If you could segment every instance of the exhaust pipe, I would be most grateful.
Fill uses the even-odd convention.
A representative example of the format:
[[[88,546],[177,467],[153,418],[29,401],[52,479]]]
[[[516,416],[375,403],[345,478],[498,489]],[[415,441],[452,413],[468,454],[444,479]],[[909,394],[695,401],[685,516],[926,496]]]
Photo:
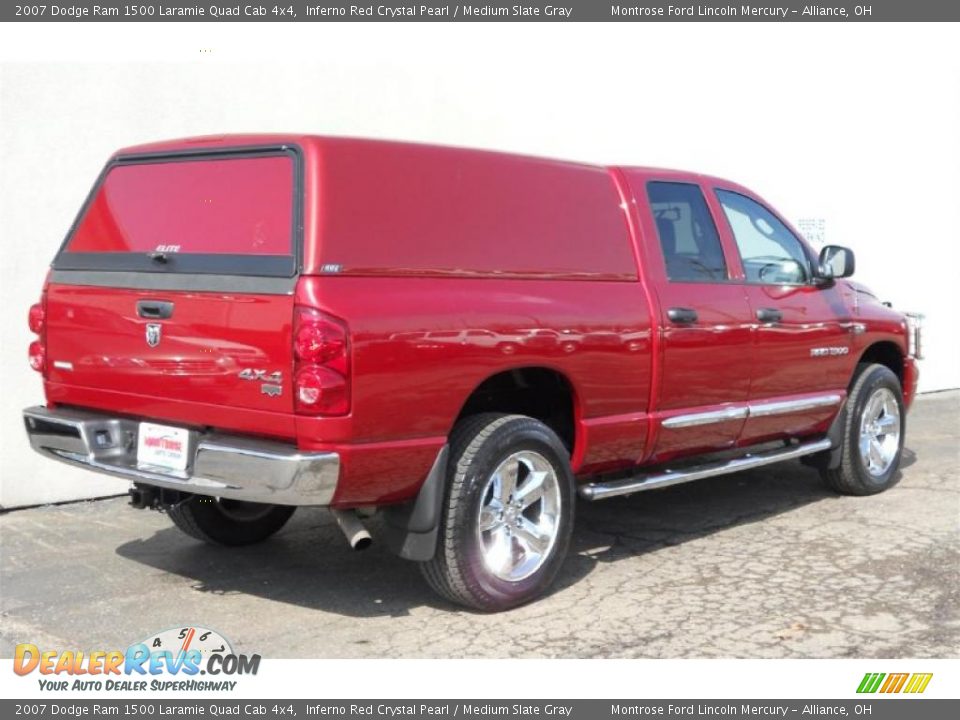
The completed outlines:
[[[331,508],[330,511],[351,547],[355,550],[363,550],[369,547],[372,543],[372,539],[370,534],[358,517],[355,511],[343,511]]]

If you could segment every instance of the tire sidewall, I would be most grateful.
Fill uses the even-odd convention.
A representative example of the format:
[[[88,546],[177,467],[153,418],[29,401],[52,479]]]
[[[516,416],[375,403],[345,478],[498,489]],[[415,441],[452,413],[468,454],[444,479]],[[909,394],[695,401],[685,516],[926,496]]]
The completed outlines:
[[[491,604],[501,608],[519,605],[540,595],[553,581],[565,558],[571,537],[575,510],[575,485],[566,450],[557,436],[548,428],[537,421],[525,418],[515,418],[496,429],[482,445],[471,460],[464,474],[458,517],[454,525],[454,542],[466,583],[487,598]],[[536,452],[548,460],[556,474],[560,491],[560,519],[555,540],[546,562],[530,576],[518,581],[506,581],[495,576],[485,567],[477,527],[479,510],[490,476],[499,464],[510,455],[525,450]]]
[[[888,368],[877,366],[868,370],[854,398],[848,431],[847,446],[850,457],[850,465],[865,488],[873,492],[878,492],[892,485],[896,479],[902,455],[906,431],[906,413],[900,384],[896,376]],[[859,447],[861,420],[868,403],[875,392],[882,388],[891,390],[897,403],[900,419],[900,431],[897,452],[887,471],[878,476],[871,474],[864,463]]]
[[[224,513],[218,506],[214,498],[197,495],[186,501],[189,505],[183,509],[192,515],[193,521],[203,533],[211,540],[222,545],[237,546],[257,543],[276,533],[287,521],[294,512],[294,506],[271,505],[266,513],[254,519],[248,520],[239,520]]]

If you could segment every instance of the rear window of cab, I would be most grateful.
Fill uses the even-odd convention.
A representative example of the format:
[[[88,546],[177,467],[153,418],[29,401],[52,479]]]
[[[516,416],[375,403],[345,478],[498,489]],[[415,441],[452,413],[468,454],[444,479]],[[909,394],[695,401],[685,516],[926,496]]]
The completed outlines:
[[[219,156],[146,160],[118,160],[107,167],[54,264],[57,269],[134,270],[291,276],[295,271],[296,158],[292,152],[280,151],[249,156]]]

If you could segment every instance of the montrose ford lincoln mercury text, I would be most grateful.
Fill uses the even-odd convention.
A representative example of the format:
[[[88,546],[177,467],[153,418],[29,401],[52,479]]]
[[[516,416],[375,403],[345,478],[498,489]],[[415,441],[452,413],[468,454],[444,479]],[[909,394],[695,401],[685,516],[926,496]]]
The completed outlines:
[[[239,546],[269,538],[303,505],[328,506],[354,548],[370,544],[365,518],[379,511],[382,540],[400,556],[419,562],[429,585],[451,601],[490,611],[510,607],[542,595],[560,569],[571,537],[576,495],[589,502],[799,458],[819,470],[827,484],[842,494],[865,495],[885,490],[897,480],[907,411],[917,388],[920,318],[894,311],[852,280],[854,256],[846,247],[826,246],[818,254],[760,197],[733,182],[691,173],[630,167],[604,167],[434,146],[308,136],[236,136],[165,142],[122,150],[107,163],[57,254],[38,303],[30,309],[30,364],[42,375],[46,404],[23,411],[31,446],[51,458],[132,481],[132,505],[163,509],[178,527],[196,539]]]

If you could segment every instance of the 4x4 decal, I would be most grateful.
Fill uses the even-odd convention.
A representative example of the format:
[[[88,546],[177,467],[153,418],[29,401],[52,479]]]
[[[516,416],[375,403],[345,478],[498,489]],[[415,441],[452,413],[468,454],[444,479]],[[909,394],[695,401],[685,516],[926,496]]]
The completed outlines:
[[[275,371],[271,373],[263,369],[256,369],[246,368],[237,375],[241,379],[251,381],[264,381],[261,387],[261,393],[272,397],[276,397],[282,395],[282,383],[283,379],[281,371]]]

